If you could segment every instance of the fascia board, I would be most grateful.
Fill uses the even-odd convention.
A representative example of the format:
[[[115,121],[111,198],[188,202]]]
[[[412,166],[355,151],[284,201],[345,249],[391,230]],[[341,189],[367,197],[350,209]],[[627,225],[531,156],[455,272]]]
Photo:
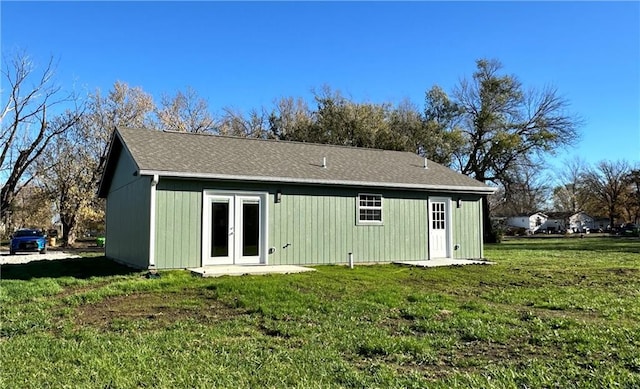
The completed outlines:
[[[365,187],[370,187],[398,189],[425,190],[452,193],[491,194],[495,192],[498,188],[488,187],[458,186],[434,185],[429,185],[402,183],[369,182],[363,181],[331,180],[308,179],[302,178],[262,176],[229,175],[219,174],[193,173],[153,170],[143,170],[138,171],[140,175],[158,175],[164,177],[195,179],[212,179],[251,182],[260,182],[298,184],[321,185],[335,185]]]

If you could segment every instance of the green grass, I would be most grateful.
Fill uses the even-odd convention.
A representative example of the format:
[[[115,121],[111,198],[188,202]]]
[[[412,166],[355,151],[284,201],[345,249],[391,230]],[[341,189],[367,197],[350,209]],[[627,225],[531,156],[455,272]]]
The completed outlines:
[[[249,276],[200,279],[182,271],[161,272],[160,279],[150,279],[98,257],[20,265],[3,265],[0,284],[0,387],[5,388],[268,387],[547,388],[640,388],[640,240],[592,238],[586,239],[522,239],[487,247],[485,255],[497,265],[421,269],[385,265],[357,267],[353,270],[340,266],[317,266],[317,272],[292,275]]]

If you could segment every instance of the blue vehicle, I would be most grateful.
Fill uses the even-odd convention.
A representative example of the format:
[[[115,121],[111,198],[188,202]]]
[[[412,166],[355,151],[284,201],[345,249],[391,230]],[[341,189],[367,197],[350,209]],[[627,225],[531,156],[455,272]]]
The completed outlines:
[[[46,243],[47,239],[43,232],[37,229],[18,229],[13,235],[10,242],[10,254],[13,255],[17,252],[38,251],[44,255],[47,251]]]

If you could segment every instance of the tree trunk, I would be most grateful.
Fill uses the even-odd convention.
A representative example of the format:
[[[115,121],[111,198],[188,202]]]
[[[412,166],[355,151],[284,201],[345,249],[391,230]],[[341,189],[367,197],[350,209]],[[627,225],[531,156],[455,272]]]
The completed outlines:
[[[0,190],[0,220],[6,222],[4,223],[9,224],[10,216],[11,205],[12,199],[10,195],[13,194],[7,190],[8,188],[5,184]]]
[[[484,243],[497,243],[497,238],[492,225],[490,217],[490,209],[488,201],[488,196],[484,196],[482,199],[483,231],[483,237]]]
[[[76,224],[76,217],[73,215],[61,215],[61,222],[63,227],[63,231],[62,240],[65,247],[71,247],[75,244],[76,238],[76,234],[75,230]]]
[[[609,220],[610,222],[610,227],[611,231],[614,231],[616,228],[616,226],[614,222],[615,218],[613,214],[611,212],[610,214]]]

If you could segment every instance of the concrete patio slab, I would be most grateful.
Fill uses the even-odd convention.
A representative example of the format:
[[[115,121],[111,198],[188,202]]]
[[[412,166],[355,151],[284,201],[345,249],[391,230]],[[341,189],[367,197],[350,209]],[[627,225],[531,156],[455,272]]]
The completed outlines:
[[[189,270],[195,275],[202,277],[218,277],[228,275],[232,276],[249,275],[282,274],[300,273],[314,271],[316,269],[299,266],[287,265],[218,265],[216,266],[208,266],[190,269]]]
[[[469,265],[493,265],[494,263],[489,261],[483,260],[473,260],[453,259],[449,259],[444,258],[440,259],[436,259],[419,261],[397,261],[392,263],[407,266],[424,267],[456,266]]]

